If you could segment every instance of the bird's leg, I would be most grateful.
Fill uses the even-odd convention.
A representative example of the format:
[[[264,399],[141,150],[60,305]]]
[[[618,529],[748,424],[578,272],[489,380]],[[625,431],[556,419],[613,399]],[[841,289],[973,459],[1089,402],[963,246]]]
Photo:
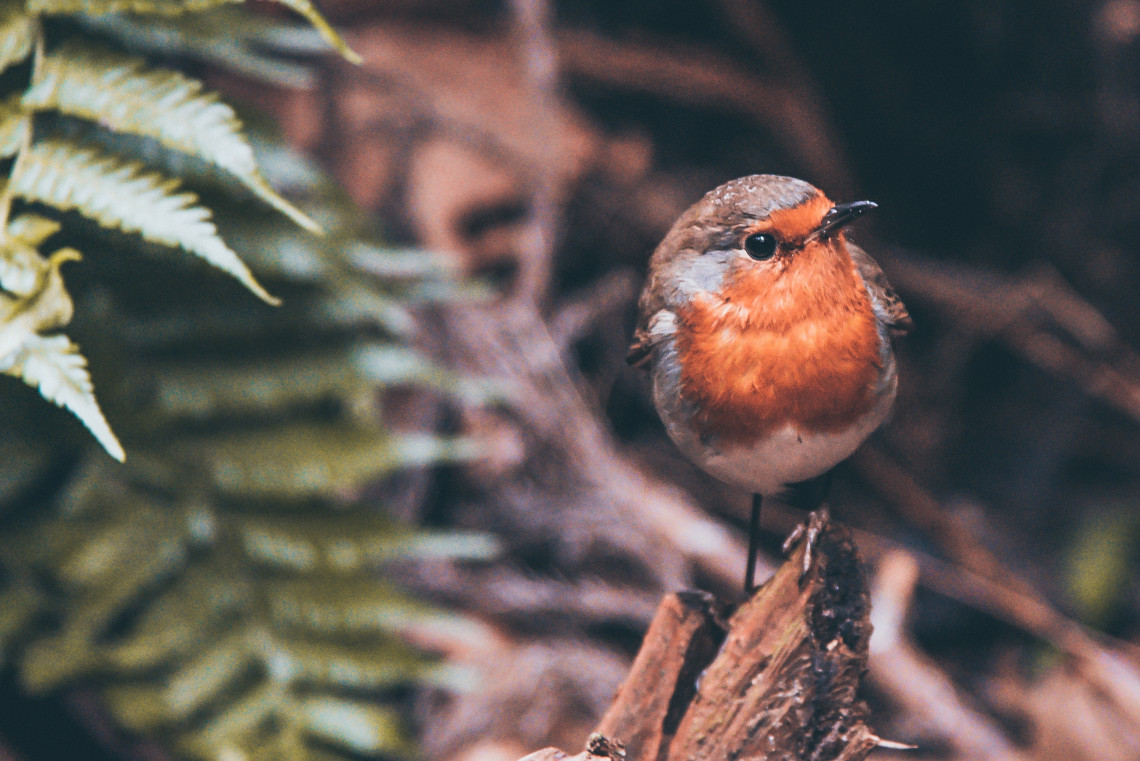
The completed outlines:
[[[759,548],[759,526],[762,503],[762,494],[753,494],[749,528],[749,537],[748,554],[744,585],[745,594],[751,596],[757,587],[754,583],[755,575],[755,569]]]
[[[806,542],[800,579],[801,585],[810,571],[815,543],[830,519],[828,510],[822,506],[829,493],[833,471],[828,471],[822,475],[804,482],[793,484],[788,487],[788,504],[810,511],[807,522],[796,527],[784,542],[782,549],[785,554],[789,553],[801,540]]]
[[[782,545],[782,549],[785,554],[790,553],[801,541],[805,541],[805,547],[800,578],[801,585],[808,576],[813,558],[815,544],[818,538],[827,525],[830,519],[829,510],[825,507],[810,512],[807,523],[797,525]]]

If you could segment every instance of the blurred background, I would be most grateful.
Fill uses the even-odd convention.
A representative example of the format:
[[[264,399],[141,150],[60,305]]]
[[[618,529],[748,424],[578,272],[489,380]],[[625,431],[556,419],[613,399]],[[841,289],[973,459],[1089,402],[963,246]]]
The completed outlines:
[[[284,306],[272,311],[229,284],[151,257],[125,274],[113,259],[67,270],[80,296],[75,323],[108,415],[132,459],[119,471],[61,414],[5,422],[3,675],[0,684],[0,755],[24,760],[378,756],[508,761],[550,744],[576,753],[610,701],[663,593],[693,586],[737,599],[749,497],[700,474],[670,444],[650,404],[647,378],[624,363],[647,257],[679,213],[718,183],[753,172],[806,178],[836,201],[873,200],[881,207],[851,234],[881,263],[918,326],[900,345],[901,389],[894,418],[837,472],[831,514],[853,530],[872,580],[875,632],[865,694],[878,735],[919,746],[906,759],[1140,759],[1140,512],[1140,255],[1140,1],[784,2],[749,0],[327,0],[320,6],[364,63],[317,54],[302,31],[261,31],[286,19],[275,6],[176,39],[239,39],[260,64],[157,42],[148,53],[204,79],[248,117],[268,176],[333,232],[326,244],[261,226],[242,203],[219,208],[219,226]],[[763,518],[770,568],[783,538],[804,516],[775,506]],[[83,33],[131,39],[111,22]],[[37,406],[32,392],[6,390],[21,404]]]

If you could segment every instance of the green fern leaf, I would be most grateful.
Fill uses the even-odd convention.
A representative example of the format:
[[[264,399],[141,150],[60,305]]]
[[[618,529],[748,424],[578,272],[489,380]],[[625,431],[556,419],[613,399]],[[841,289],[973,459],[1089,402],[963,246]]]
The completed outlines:
[[[269,311],[235,288],[200,299],[213,274],[199,267],[158,290],[151,285],[170,268],[146,258],[115,270],[98,324],[79,322],[69,336],[94,352],[100,335],[116,334],[121,355],[97,359],[101,367],[130,369],[114,387],[115,405],[139,451],[125,468],[102,456],[88,458],[24,525],[0,534],[0,651],[29,690],[84,684],[102,698],[116,729],[136,729],[180,758],[261,761],[349,761],[365,756],[410,757],[410,746],[390,708],[394,687],[457,678],[399,643],[403,634],[468,626],[462,619],[411,598],[382,578],[382,566],[395,558],[433,556],[486,559],[498,548],[477,535],[424,533],[384,517],[369,485],[397,468],[471,457],[471,443],[457,438],[393,436],[378,423],[375,388],[391,384],[461,391],[463,383],[406,346],[415,326],[410,308],[425,286],[452,275],[415,256],[358,255],[363,220],[312,170],[298,172],[257,152],[263,176],[316,202],[307,208],[331,233],[317,241],[260,203],[220,208],[218,226],[246,262],[286,283],[291,309]],[[86,214],[110,228],[153,234],[120,208],[142,194],[150,216],[190,213],[209,225],[210,217],[162,176],[179,170],[146,173],[100,152],[80,149],[71,143],[33,144],[9,193]],[[39,254],[60,229],[51,219],[26,213],[12,218],[0,241],[0,306],[0,345],[13,324],[20,326],[19,341],[67,323],[73,307],[55,268]],[[142,143],[177,161],[186,155],[147,137],[98,130],[85,121],[73,125],[121,145]],[[21,422],[0,414],[0,465],[9,451],[7,431]],[[86,250],[106,238],[81,225],[76,242]],[[212,189],[223,172],[203,162],[192,162]]]
[[[397,470],[437,463],[465,461],[475,456],[475,449],[469,440],[420,434],[391,435],[344,424],[303,423],[250,432],[227,434],[192,439],[188,437],[172,448],[171,454],[188,462],[200,463],[215,487],[223,492],[263,498],[301,499],[319,496],[333,497],[350,493],[367,483]]]
[[[223,570],[212,563],[190,569],[173,590],[169,591],[146,610],[137,628],[124,641],[108,645],[106,652],[107,662],[124,673],[144,673],[177,658],[187,656],[201,645],[203,632],[212,631],[252,602],[249,586],[229,577]]]
[[[93,388],[86,366],[86,360],[66,336],[59,335],[44,337],[36,335],[28,337],[15,355],[7,358],[3,372],[20,378],[37,389],[45,399],[69,410],[78,417],[109,454],[122,462],[125,458],[125,453],[104,417],[94,396]]]
[[[74,540],[53,559],[57,582],[69,590],[89,589],[112,583],[121,574],[123,568],[131,566],[135,558],[141,553],[149,555],[159,554],[162,546],[176,536],[181,527],[167,516],[156,510],[132,515],[132,520],[102,521],[77,520],[67,521],[67,527],[75,529]]]
[[[7,158],[15,155],[24,142],[26,134],[31,127],[31,116],[22,108],[20,100],[20,93],[15,93],[0,102],[0,157]]]
[[[293,682],[324,687],[377,690],[408,683],[429,669],[422,657],[394,639],[378,638],[367,650],[330,643],[326,641],[300,636],[268,643],[274,650],[267,658],[287,662]]]
[[[312,66],[284,59],[268,50],[265,44],[272,36],[272,31],[281,28],[292,28],[294,24],[260,13],[254,13],[241,6],[225,6],[208,13],[186,14],[162,18],[121,14],[87,15],[75,19],[90,31],[115,40],[130,49],[141,53],[175,59],[182,58],[199,61],[216,68],[226,69],[258,82],[284,88],[308,90],[317,85],[317,75]]]
[[[27,7],[29,12],[55,15],[124,13],[153,14],[171,16],[213,8],[243,0],[28,0]],[[295,11],[316,28],[323,38],[347,60],[358,65],[362,60],[308,0],[277,0],[283,5]]]
[[[13,192],[18,196],[66,211],[74,210],[94,219],[105,227],[140,234],[145,240],[181,248],[202,258],[236,278],[254,293],[270,304],[279,304],[254,278],[247,267],[219,236],[208,209],[198,205],[194,193],[181,192],[178,181],[144,171],[136,164],[128,164],[94,149],[78,147],[63,141],[49,140],[36,144],[25,154],[11,180]]]
[[[358,578],[283,579],[266,592],[266,605],[271,621],[279,627],[331,637],[372,637],[397,631],[421,622],[455,623],[455,615],[438,612],[423,604],[407,600],[392,587],[371,578],[364,582]]]
[[[204,92],[202,83],[174,71],[148,68],[143,60],[78,44],[68,44],[44,58],[36,83],[24,94],[23,105],[28,108],[57,110],[65,114],[90,120],[114,131],[149,137],[169,147],[200,158],[234,175],[255,194],[311,232],[319,232],[320,228],[314,221],[275,192],[260,174],[250,145],[243,134],[243,127],[232,108],[218,99],[216,95]]]
[[[9,650],[11,643],[35,616],[42,607],[42,598],[27,580],[19,580],[11,584],[0,593],[0,663],[5,663],[5,655]]]
[[[58,232],[62,226],[58,221],[30,213],[25,213],[14,218],[9,223],[7,232],[12,237],[32,247],[39,247],[52,235]]]
[[[21,379],[38,390],[45,399],[69,410],[76,415],[111,455],[122,461],[125,455],[96,402],[85,359],[64,335],[46,337],[41,334],[66,325],[72,317],[73,305],[64,285],[60,269],[64,262],[80,259],[78,252],[65,248],[45,260],[29,247],[9,238],[0,249],[0,287],[15,296],[0,295],[0,371]]]
[[[328,697],[313,697],[300,702],[299,713],[304,727],[307,731],[325,741],[336,744],[356,753],[370,755],[400,749],[400,728],[394,712],[361,702]]]
[[[334,516],[287,518],[277,516],[271,521],[249,517],[239,523],[242,549],[252,562],[302,572],[352,573],[368,569],[399,558],[440,558],[486,560],[496,555],[501,549],[485,534],[456,532],[446,533],[437,532],[427,533],[414,532],[371,514],[346,514]]]
[[[247,633],[240,631],[214,644],[169,677],[167,686],[162,697],[165,717],[168,721],[183,721],[235,682],[250,665],[254,656]]]
[[[323,38],[342,55],[345,59],[354,64],[362,64],[362,58],[350,48],[344,40],[328,23],[309,0],[277,0],[282,4],[290,8],[302,16],[319,31]]]
[[[45,270],[48,264],[33,246],[26,244],[14,235],[0,243],[0,289],[16,296],[27,298],[44,285]],[[8,232],[11,236],[11,225]]]
[[[27,11],[34,13],[52,15],[130,13],[172,15],[205,10],[229,3],[242,2],[242,0],[27,0]]]
[[[9,1],[0,6],[0,73],[12,65],[26,59],[33,49],[36,37],[37,23],[35,17],[25,12],[20,3]]]
[[[269,358],[257,356],[243,362],[213,362],[196,364],[183,359],[165,366],[156,367],[151,380],[155,410],[165,416],[205,419],[214,415],[244,415],[287,412],[291,409],[335,399],[351,405],[363,406],[369,402],[376,389],[361,374],[348,371],[349,352],[339,351],[295,353],[280,352]]]

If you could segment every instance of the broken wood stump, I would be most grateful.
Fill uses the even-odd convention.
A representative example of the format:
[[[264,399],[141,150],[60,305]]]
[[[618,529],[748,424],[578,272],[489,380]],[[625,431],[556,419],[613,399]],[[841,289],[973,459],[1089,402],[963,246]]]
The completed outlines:
[[[855,695],[867,667],[870,626],[866,581],[848,532],[826,524],[813,547],[810,567],[802,577],[805,547],[801,544],[771,579],[733,613],[704,592],[684,592],[668,595],[660,605],[627,678],[583,753],[573,757],[553,747],[527,755],[522,761],[600,761],[682,761],[748,759],[791,761],[858,761],[881,742],[864,723],[868,709]]]

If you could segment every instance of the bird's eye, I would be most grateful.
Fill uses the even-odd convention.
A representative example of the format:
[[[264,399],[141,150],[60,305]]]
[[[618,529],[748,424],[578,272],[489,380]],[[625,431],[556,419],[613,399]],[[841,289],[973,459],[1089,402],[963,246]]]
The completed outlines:
[[[774,254],[776,250],[778,242],[774,235],[767,233],[753,233],[744,240],[744,248],[748,255],[755,260],[765,260],[771,258]]]

